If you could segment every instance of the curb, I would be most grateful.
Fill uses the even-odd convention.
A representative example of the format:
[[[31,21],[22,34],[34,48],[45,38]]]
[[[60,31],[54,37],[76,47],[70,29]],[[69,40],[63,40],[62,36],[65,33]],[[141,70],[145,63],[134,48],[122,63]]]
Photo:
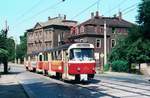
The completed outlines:
[[[27,87],[23,82],[19,81],[19,85],[20,83],[23,88],[26,94],[29,98],[36,98],[35,94],[30,90],[31,89]]]

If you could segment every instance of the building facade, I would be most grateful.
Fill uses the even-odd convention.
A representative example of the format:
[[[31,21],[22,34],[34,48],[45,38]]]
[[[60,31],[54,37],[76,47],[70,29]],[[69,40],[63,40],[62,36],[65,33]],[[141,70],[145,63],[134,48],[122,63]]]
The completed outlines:
[[[67,40],[64,39],[68,39],[66,37],[70,35],[70,28],[74,26],[76,26],[77,22],[78,21],[66,20],[66,16],[62,17],[59,15],[58,17],[52,18],[50,18],[49,16],[48,21],[44,22],[40,22],[36,23],[36,25],[32,28],[26,31],[28,32],[27,35],[27,54],[29,55],[33,55],[44,51],[58,46],[62,44]]]
[[[100,66],[104,64],[103,62],[105,61],[103,59],[104,55],[104,23],[106,23],[106,34],[107,36],[106,41],[107,41],[106,45],[107,50],[107,54],[109,54],[112,48],[116,45],[117,41],[117,39],[121,36],[126,36],[128,35],[128,31],[133,25],[133,24],[123,19],[122,18],[121,12],[119,12],[119,16],[110,17],[106,17],[100,16],[98,10],[94,16],[94,13],[91,13],[91,18],[88,20],[80,24],[75,27],[72,28],[70,37],[69,38],[69,39],[73,39],[76,42],[85,42],[92,43],[95,47],[95,58],[97,61],[97,66]]]
[[[66,43],[67,41],[76,42],[87,42],[93,44],[95,47],[95,58],[97,62],[97,66],[100,67],[102,66],[100,65],[104,65],[104,40],[104,23],[106,23],[106,38],[107,44],[106,42],[107,48],[106,46],[107,54],[109,54],[112,48],[116,45],[118,37],[119,39],[121,35],[122,36],[127,36],[129,28],[131,28],[134,24],[131,23],[123,19],[122,20],[122,15],[120,11],[118,16],[110,17],[108,17],[100,16],[98,11],[97,11],[94,16],[94,13],[91,13],[91,18],[84,22],[78,25],[77,26],[77,21],[67,20],[66,21],[66,16],[62,17],[59,15],[58,17],[52,18],[49,17],[47,22],[39,22],[31,29],[27,30],[27,54],[30,55],[38,54],[39,53],[59,46]]]

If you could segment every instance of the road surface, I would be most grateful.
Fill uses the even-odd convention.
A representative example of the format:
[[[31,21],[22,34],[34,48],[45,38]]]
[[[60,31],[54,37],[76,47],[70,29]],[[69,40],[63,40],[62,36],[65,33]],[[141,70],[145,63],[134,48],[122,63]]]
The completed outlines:
[[[40,74],[30,72],[26,71],[24,67],[23,66],[15,65],[12,64],[11,71],[17,73],[17,77],[18,81],[22,84],[25,89],[25,90],[31,98],[121,98],[150,98],[150,83],[147,79],[147,77],[142,76],[138,75],[122,74],[121,73],[119,74],[112,73],[106,74],[96,75],[94,80],[84,83],[85,82],[79,83],[75,83],[71,81],[72,82],[65,81],[65,82],[47,77]]]

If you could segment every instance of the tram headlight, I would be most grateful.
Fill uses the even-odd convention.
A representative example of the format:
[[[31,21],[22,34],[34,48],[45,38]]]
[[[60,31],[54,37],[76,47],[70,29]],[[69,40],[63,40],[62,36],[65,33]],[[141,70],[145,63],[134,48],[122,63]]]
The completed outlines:
[[[77,67],[77,71],[80,71],[80,67]]]
[[[94,66],[93,69],[94,70],[95,70]]]
[[[57,68],[60,70],[63,68],[60,66]]]

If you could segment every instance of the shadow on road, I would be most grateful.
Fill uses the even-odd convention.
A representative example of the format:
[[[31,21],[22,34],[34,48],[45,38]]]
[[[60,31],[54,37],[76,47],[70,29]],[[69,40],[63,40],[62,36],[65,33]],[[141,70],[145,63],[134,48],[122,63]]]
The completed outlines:
[[[8,72],[7,74],[3,72],[0,72],[0,75],[12,75],[22,73],[20,72]]]
[[[64,84],[45,81],[41,82],[43,81],[36,81],[34,84],[33,82],[31,83],[24,84],[24,86],[28,87],[32,92],[35,96],[37,98],[96,98],[105,97],[118,98],[116,97],[105,93],[99,92],[95,92],[97,91],[92,90],[82,87],[76,85],[72,85],[65,83]]]

